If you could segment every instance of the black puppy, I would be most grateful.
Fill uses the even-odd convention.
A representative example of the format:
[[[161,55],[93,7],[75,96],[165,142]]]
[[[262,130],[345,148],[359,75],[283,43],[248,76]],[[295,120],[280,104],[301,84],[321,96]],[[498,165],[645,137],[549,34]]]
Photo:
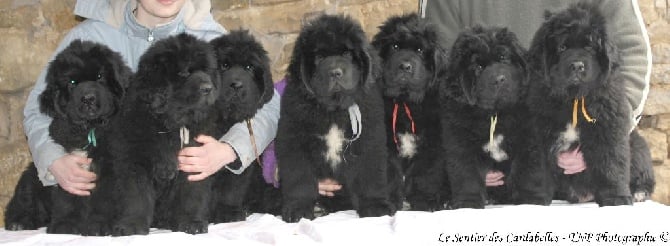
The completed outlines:
[[[638,149],[639,141],[632,139],[635,147],[631,148],[630,122],[631,110],[625,102],[624,85],[619,69],[619,59],[616,48],[609,42],[604,18],[596,6],[585,3],[573,4],[565,10],[554,14],[546,12],[545,21],[535,34],[529,51],[536,75],[530,88],[528,105],[532,113],[532,129],[530,136],[533,143],[526,166],[518,172],[526,177],[520,177],[521,182],[518,188],[517,203],[549,204],[555,191],[563,192],[570,202],[585,201],[594,198],[600,206],[627,205],[632,203],[630,186],[631,174],[631,157],[638,156],[643,163],[643,149]],[[581,154],[587,168],[581,173],[566,175],[556,157],[567,153]]]
[[[389,180],[391,192],[391,202],[400,210],[405,195],[413,210],[422,210],[429,211],[440,210],[445,199],[444,194],[449,192],[443,182],[442,167],[438,164],[441,151],[441,143],[439,121],[439,106],[436,81],[439,75],[446,68],[446,54],[440,44],[438,33],[432,25],[423,21],[417,14],[390,17],[380,28],[380,32],[373,38],[372,44],[379,52],[382,62],[382,86],[384,98],[387,141],[389,152]]]
[[[354,208],[361,217],[388,215],[395,213],[393,207],[389,202],[386,190],[387,180],[387,153],[383,117],[383,103],[380,90],[374,82],[378,77],[378,57],[368,42],[360,25],[349,17],[324,15],[305,25],[298,36],[289,67],[288,80],[285,93],[282,98],[282,105],[276,142],[283,207],[282,219],[289,222],[295,222],[302,218],[314,219],[313,211],[317,198],[328,212]],[[319,197],[317,189],[318,179],[332,178],[342,183],[343,187],[333,198]]]
[[[130,79],[131,73],[120,55],[103,45],[88,41],[74,40],[50,62],[45,80],[47,86],[40,96],[40,110],[54,119],[49,126],[50,137],[68,152],[87,156],[94,159],[89,169],[97,175],[96,188],[91,191],[91,196],[83,197],[72,195],[58,186],[45,187],[39,182],[37,171],[32,163],[23,174],[16,188],[14,196],[8,205],[5,214],[5,225],[8,230],[18,230],[35,229],[47,225],[47,233],[56,233],[94,235],[106,235],[111,233],[111,226],[118,217],[119,205],[107,202],[118,195],[114,186],[115,177],[124,176],[125,168],[110,165],[111,155],[109,146],[114,142],[114,135],[110,132],[120,109],[123,98]]]
[[[215,136],[219,137],[229,130],[233,125],[239,122],[246,122],[248,128],[252,125],[251,120],[258,110],[271,99],[274,93],[269,57],[261,44],[245,30],[236,30],[213,40],[209,43],[214,47],[217,61],[217,72],[221,80],[222,85],[217,103],[220,110],[217,114],[218,119],[214,122]],[[235,174],[228,170],[222,169],[214,175],[214,183],[212,187],[212,208],[210,222],[217,223],[244,220],[246,216],[244,211],[248,204],[244,204],[247,196],[253,197],[255,201],[262,202],[265,189],[264,183],[256,178],[262,178],[261,169],[257,161],[253,161],[242,174]],[[238,159],[233,163],[227,165],[238,169],[242,165]],[[250,130],[249,140],[256,149],[255,140],[251,140],[254,131]],[[251,186],[255,188],[251,194],[247,192]],[[258,154],[263,150],[257,149]],[[278,190],[273,192],[279,194]]]
[[[192,139],[201,134],[212,136],[217,133],[212,127],[213,114],[218,111],[215,104],[220,86],[216,71],[216,62],[213,50],[209,44],[187,34],[181,34],[154,43],[140,59],[137,72],[133,83],[129,89],[129,99],[121,133],[127,142],[124,161],[132,164],[133,176],[129,177],[126,189],[128,202],[134,205],[124,212],[134,215],[137,230],[147,230],[151,226],[194,234],[207,232],[209,222],[211,185],[213,178],[209,177],[202,181],[192,182],[187,180],[188,173],[178,171],[177,153],[184,147],[200,145]]]
[[[486,173],[497,171],[509,176],[511,167],[518,161],[516,152],[525,151],[522,145],[524,116],[526,111],[523,99],[526,92],[529,68],[525,59],[526,50],[521,47],[515,34],[505,28],[476,26],[460,33],[450,52],[450,61],[445,82],[441,84],[442,110],[441,117],[443,145],[447,171],[452,191],[452,196],[449,208],[483,208],[487,197],[502,203],[508,200],[508,186],[489,189],[487,196]]]

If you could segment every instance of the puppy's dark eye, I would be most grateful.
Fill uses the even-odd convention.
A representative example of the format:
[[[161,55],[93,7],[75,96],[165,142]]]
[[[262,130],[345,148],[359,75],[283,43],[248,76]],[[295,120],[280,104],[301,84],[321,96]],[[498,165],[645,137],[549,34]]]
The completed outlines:
[[[397,44],[393,44],[392,47],[393,50],[398,50],[399,49],[399,45]]]
[[[97,77],[97,79],[101,79],[102,78],[101,74],[98,74]]]
[[[224,63],[220,65],[220,69],[223,70],[228,70],[230,67],[228,63]]]
[[[68,82],[66,86],[69,90],[73,90],[76,86],[77,88],[77,83],[79,83],[75,80],[73,79],[69,81],[69,84]]]
[[[178,74],[180,77],[184,77],[185,78],[189,76],[190,75],[189,71],[181,71],[183,72],[179,72]]]
[[[254,67],[251,65],[246,65],[244,68],[244,70],[252,72],[254,71]]]
[[[478,75],[483,69],[483,66],[478,64],[478,65],[475,66],[475,71]]]
[[[558,48],[558,51],[561,52],[565,51],[567,48],[567,46],[563,44],[564,45],[560,45]]]
[[[423,49],[422,48],[418,48],[416,49],[417,53],[422,54],[423,53]]]
[[[508,55],[500,55],[499,58],[499,62],[508,64],[511,63],[511,57]]]

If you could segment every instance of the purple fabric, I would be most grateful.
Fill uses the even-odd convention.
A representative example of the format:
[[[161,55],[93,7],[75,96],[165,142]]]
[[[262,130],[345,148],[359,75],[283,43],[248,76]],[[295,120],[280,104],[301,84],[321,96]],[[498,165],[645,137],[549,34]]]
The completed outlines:
[[[283,79],[279,81],[274,84],[274,88],[278,91],[279,95],[282,96],[285,88],[287,84],[287,81],[285,77],[284,79]]]
[[[279,187],[279,183],[276,176],[277,166],[277,162],[275,154],[275,150],[274,141],[272,141],[264,151],[262,154],[263,169],[262,171],[265,182],[272,185],[277,188]],[[284,94],[283,93],[287,83],[286,78],[274,83],[274,88],[276,89],[280,96]]]

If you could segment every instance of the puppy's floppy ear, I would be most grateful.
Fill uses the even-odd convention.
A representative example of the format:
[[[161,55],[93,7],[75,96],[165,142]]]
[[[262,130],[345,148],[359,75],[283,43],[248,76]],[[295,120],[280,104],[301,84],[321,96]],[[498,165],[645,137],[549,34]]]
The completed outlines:
[[[423,30],[422,34],[423,38],[427,41],[428,45],[431,49],[430,51],[432,56],[431,64],[428,65],[432,67],[433,75],[427,86],[429,88],[435,88],[439,77],[444,75],[445,70],[446,72],[448,58],[446,49],[442,45],[444,42],[444,38],[436,29],[435,25],[422,19],[415,14],[410,15],[410,17],[415,19],[418,23],[418,29]]]
[[[303,28],[296,41],[292,54],[288,69],[288,78],[289,78],[287,86],[288,86],[294,83],[297,83],[298,88],[303,88],[308,96],[314,96],[315,92],[311,88],[309,84],[310,76],[310,71],[308,71],[308,64],[306,64],[307,49],[311,44],[306,41],[306,38],[309,34],[307,28]]]
[[[109,76],[111,77],[112,81],[108,81],[110,84],[113,93],[118,96],[123,96],[128,88],[130,84],[130,80],[132,73],[129,67],[125,65],[121,57],[116,53],[111,53],[106,61],[105,67],[111,69],[111,71],[106,71]]]
[[[299,79],[302,83],[306,91],[311,95],[315,95],[315,93],[312,89],[309,83],[311,79],[310,73],[307,68],[308,68],[305,60],[304,57],[300,57],[302,58],[299,58],[299,72],[300,76]]]
[[[473,105],[474,101],[473,93],[475,89],[473,83],[465,77],[470,63],[471,50],[482,41],[472,32],[476,29],[461,32],[453,44],[449,58],[449,64],[446,71],[445,81],[440,85],[441,94],[446,97],[461,103]]]
[[[81,45],[79,41],[75,40],[64,50],[60,53],[50,62],[45,79],[46,87],[39,97],[40,107],[40,111],[45,114],[54,118],[58,116],[63,117],[67,117],[63,109],[66,103],[61,94],[60,89],[57,84],[64,71],[68,71],[74,68],[66,61],[74,59],[68,57],[72,56],[72,49],[80,49]],[[75,59],[76,55],[74,55]]]
[[[161,90],[160,92],[156,92],[148,93],[144,94],[148,97],[146,99],[148,100],[150,104],[149,104],[153,112],[160,114],[166,113],[168,108],[167,105],[167,94],[165,90]]]
[[[553,25],[552,21],[550,19],[552,15],[550,11],[545,11],[545,21],[535,33],[530,46],[528,53],[528,60],[531,67],[531,71],[535,72],[540,73],[539,75],[545,78],[549,78],[549,66],[548,62],[549,56],[549,51],[547,50],[549,47],[549,42],[552,37],[550,37],[550,30]]]
[[[53,118],[59,117],[63,117],[63,118],[67,117],[63,109],[65,106],[62,100],[59,89],[54,86],[47,86],[47,88],[41,93],[39,97],[40,107],[40,111],[45,114]]]
[[[433,47],[432,58],[432,64],[433,73],[432,78],[429,82],[427,86],[429,88],[434,88],[438,82],[438,79],[443,76],[447,67],[447,54],[444,48],[440,45],[436,43]]]
[[[361,81],[365,90],[372,88],[374,84],[380,76],[381,70],[380,63],[380,59],[376,51],[370,44],[366,42],[361,43],[362,48],[359,55],[361,72]]]
[[[620,55],[616,46],[605,37],[601,37],[599,41],[600,45],[600,50],[598,53],[598,59],[601,65],[604,65],[603,69],[607,69],[602,73],[605,79],[601,80],[606,82],[611,73],[619,68]]]
[[[140,63],[141,68],[137,71],[141,71],[134,76],[133,81],[130,86],[129,95],[130,100],[135,100],[145,105],[148,105],[152,112],[160,114],[165,113],[167,109],[167,105],[168,93],[170,89],[166,80],[170,78],[159,78],[167,73],[158,63],[148,64],[144,64]]]
[[[525,88],[527,88],[528,83],[530,79],[531,72],[531,68],[529,62],[528,64],[527,58],[528,58],[526,49],[522,47],[518,39],[514,33],[509,31],[507,28],[504,28],[503,31],[507,32],[508,44],[512,52],[513,57],[512,58],[512,62],[517,63],[522,70],[524,78],[521,82],[522,84],[521,89],[522,87],[522,97],[525,96]]]

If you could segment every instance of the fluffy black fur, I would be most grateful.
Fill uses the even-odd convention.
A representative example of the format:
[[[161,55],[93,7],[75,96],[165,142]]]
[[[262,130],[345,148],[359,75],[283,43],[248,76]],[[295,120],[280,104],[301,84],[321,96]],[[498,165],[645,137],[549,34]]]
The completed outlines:
[[[256,39],[245,30],[237,30],[215,39],[210,42],[214,48],[217,61],[217,72],[221,80],[222,85],[217,103],[220,111],[214,127],[218,132],[214,135],[219,137],[226,132],[236,123],[250,120],[262,106],[272,98],[274,91],[270,67],[270,61],[264,48]],[[249,196],[255,198],[249,202],[259,207],[262,201],[265,188],[262,178],[261,168],[255,160],[241,175],[235,174],[224,168],[214,175],[214,183],[212,187],[212,209],[210,222],[215,223],[227,222],[244,220],[246,218],[245,207],[250,206],[245,204],[245,197]],[[236,167],[240,167],[241,163],[238,158],[234,163],[228,164]],[[257,212],[253,207],[250,212]],[[254,188],[248,193],[250,186]],[[280,193],[277,189],[274,193]],[[262,152],[259,148],[258,153]]]
[[[630,135],[631,161],[631,177],[630,188],[634,201],[639,202],[644,201],[650,198],[654,190],[656,185],[651,155],[647,142],[639,134],[635,129]]]
[[[43,186],[38,177],[37,170],[34,163],[30,163],[26,170],[22,174],[15,188],[14,194],[8,203],[4,212],[5,218],[5,229],[9,231],[28,230],[35,230],[41,227],[48,225],[51,220],[51,212],[52,208],[51,197],[51,192],[53,188]]]
[[[282,99],[282,105],[276,141],[280,181],[283,202],[282,217],[284,221],[295,222],[302,218],[314,219],[313,211],[317,198],[328,212],[354,208],[361,217],[389,215],[395,213],[386,193],[387,177],[387,155],[382,98],[380,90],[375,82],[378,77],[378,57],[368,42],[360,25],[350,17],[323,15],[305,25],[298,36],[289,67],[287,87]],[[318,179],[333,178],[344,186],[333,198],[319,197],[317,186]],[[356,103],[360,108],[362,128],[360,138],[350,141],[354,136],[348,108]]]
[[[438,163],[441,150],[441,144],[439,120],[439,105],[437,91],[437,80],[446,67],[446,53],[442,47],[435,27],[421,19],[416,13],[391,17],[379,28],[380,30],[373,39],[372,44],[379,53],[382,60],[382,86],[384,102],[387,143],[389,151],[389,180],[391,192],[390,199],[397,209],[401,209],[404,197],[406,197],[412,209],[428,211],[441,210],[444,199],[444,190],[441,167]]]
[[[573,4],[565,10],[554,14],[547,12],[543,23],[534,36],[529,53],[536,77],[531,85],[528,104],[532,114],[532,124],[531,139],[534,143],[529,152],[529,158],[524,167],[519,170],[519,185],[515,190],[517,203],[549,204],[555,191],[563,192],[569,201],[582,201],[594,197],[599,206],[628,205],[632,203],[630,186],[631,174],[631,156],[642,156],[643,150],[636,147],[631,150],[630,133],[631,125],[629,120],[632,113],[624,94],[624,84],[619,72],[619,59],[616,48],[608,39],[604,18],[596,6],[584,3]],[[580,173],[572,175],[564,175],[562,169],[557,166],[557,155],[563,151],[573,150],[580,147],[588,169]],[[585,107],[588,115],[597,121],[589,122],[582,116],[583,110],[579,109],[576,128],[571,127],[573,108],[573,100],[584,98],[584,103],[579,102],[579,108]]]
[[[501,202],[508,201],[508,179],[503,187],[488,188],[488,197],[485,182],[485,174],[491,170],[498,170],[509,176],[511,167],[517,162],[517,152],[525,151],[522,145],[524,116],[526,111],[523,99],[526,93],[529,69],[526,59],[526,50],[520,46],[515,34],[505,28],[476,26],[460,33],[450,52],[450,61],[445,82],[441,84],[441,93],[443,109],[441,116],[443,145],[446,161],[446,168],[452,192],[449,208],[483,208],[487,198]],[[492,119],[497,116],[497,123],[491,140]]]
[[[132,73],[120,55],[103,45],[87,41],[74,40],[50,62],[45,80],[46,86],[39,99],[40,111],[54,118],[49,127],[49,134],[54,141],[64,147],[67,152],[79,152],[93,159],[90,170],[97,174],[96,188],[92,190],[90,197],[81,197],[73,195],[57,186],[44,187],[39,181],[37,171],[32,163],[23,174],[17,186],[14,196],[8,205],[5,215],[5,225],[8,230],[36,229],[42,226],[47,226],[47,233],[58,233],[92,235],[107,235],[111,233],[111,224],[118,218],[117,214],[121,207],[108,201],[117,198],[114,180],[126,172],[124,168],[111,165],[111,155],[109,146],[115,142],[110,132],[117,116],[121,109],[121,104]],[[95,137],[95,144],[88,141],[91,131]]]
[[[126,197],[134,206],[123,212],[135,215],[136,231],[147,232],[150,226],[195,234],[206,233],[209,220],[211,187],[213,178],[195,182],[189,182],[186,177],[190,174],[178,170],[177,152],[183,147],[200,145],[193,140],[199,134],[214,136],[216,130],[212,128],[213,115],[217,112],[215,103],[218,96],[220,86],[216,71],[216,62],[213,50],[209,44],[187,34],[181,34],[154,43],[140,59],[137,72],[129,91],[129,98],[122,133],[127,141],[127,162],[132,164],[134,173],[132,184],[128,184]],[[182,139],[180,136],[181,128],[189,129],[190,134]]]

